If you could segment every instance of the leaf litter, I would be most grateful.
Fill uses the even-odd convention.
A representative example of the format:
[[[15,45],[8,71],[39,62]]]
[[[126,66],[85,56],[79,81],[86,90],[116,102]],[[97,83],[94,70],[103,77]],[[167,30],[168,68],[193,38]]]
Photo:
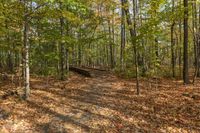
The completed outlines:
[[[47,78],[37,77],[31,79],[31,95],[28,101],[24,101],[14,96],[7,97],[6,99],[0,99],[0,132],[7,133],[44,133],[48,132],[55,133],[63,133],[67,132],[74,133],[96,133],[100,132],[111,133],[145,133],[149,132],[156,133],[200,133],[200,79],[193,85],[184,86],[182,82],[168,79],[159,79],[158,85],[152,80],[141,79],[140,83],[140,87],[142,91],[140,96],[135,95],[135,80],[125,80],[111,74],[102,74],[92,78],[88,78],[72,73],[69,79],[64,81],[60,81],[52,77],[50,78],[48,83],[46,82]],[[5,95],[8,91],[12,91],[20,88],[9,82],[0,83],[0,96]]]

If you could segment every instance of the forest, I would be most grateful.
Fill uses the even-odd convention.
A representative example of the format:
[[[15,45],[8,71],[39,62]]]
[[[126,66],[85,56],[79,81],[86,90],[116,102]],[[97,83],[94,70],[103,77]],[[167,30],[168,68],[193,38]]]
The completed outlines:
[[[200,133],[200,0],[0,0],[0,133]]]

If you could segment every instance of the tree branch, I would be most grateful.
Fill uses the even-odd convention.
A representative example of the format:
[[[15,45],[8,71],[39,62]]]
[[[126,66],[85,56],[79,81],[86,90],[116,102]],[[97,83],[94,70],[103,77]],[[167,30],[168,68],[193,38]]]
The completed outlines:
[[[35,12],[42,7],[47,5],[49,3],[47,2],[45,3],[44,3],[36,7],[32,12],[28,13],[25,14],[24,17],[28,17],[34,13]]]

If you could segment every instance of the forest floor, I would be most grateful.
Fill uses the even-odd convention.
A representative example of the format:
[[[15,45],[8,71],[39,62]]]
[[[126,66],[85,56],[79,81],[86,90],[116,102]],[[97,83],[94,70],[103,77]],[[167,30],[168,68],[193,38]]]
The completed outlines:
[[[180,80],[162,79],[141,79],[140,84],[141,92],[140,96],[135,95],[135,81],[122,79],[112,74],[104,72],[100,72],[97,77],[88,78],[72,73],[69,80],[61,81],[50,78],[48,84],[46,78],[36,77],[31,79],[31,89],[32,89],[30,98],[26,101],[21,100],[14,95],[9,97],[4,100],[0,99],[0,132],[7,133],[101,133],[105,132],[110,133],[200,133],[200,79],[193,85],[184,86]],[[15,85],[11,84],[8,80],[0,84],[0,96],[2,96],[10,90],[16,89]]]

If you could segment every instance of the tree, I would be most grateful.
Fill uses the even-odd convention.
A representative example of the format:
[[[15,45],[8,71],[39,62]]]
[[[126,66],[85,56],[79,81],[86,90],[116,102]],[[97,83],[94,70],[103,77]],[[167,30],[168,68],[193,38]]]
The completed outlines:
[[[24,98],[27,99],[29,97],[30,93],[30,76],[29,69],[30,71],[29,66],[29,50],[30,46],[29,41],[29,24],[28,20],[29,21],[28,17],[27,13],[28,15],[28,4],[26,0],[24,0],[24,8],[25,6],[24,11],[24,38],[23,36],[24,41],[24,45],[23,54],[22,53],[23,57],[23,61],[24,73],[24,78],[25,88],[24,86],[25,91]]]
[[[107,69],[118,72],[119,69],[121,75],[127,77],[136,77],[137,85],[137,93],[139,94],[139,76],[155,77],[159,77],[172,75],[174,77],[179,75],[176,72],[176,59],[178,59],[179,69],[185,83],[189,82],[189,69],[188,60],[195,62],[196,67],[195,78],[199,73],[199,62],[198,58],[199,54],[199,29],[197,1],[193,1],[191,6],[185,0],[182,4],[182,0],[175,1],[175,0],[168,1],[162,0],[119,0],[121,1],[111,0],[49,0],[37,1],[39,0],[5,1],[1,0],[0,7],[0,65],[1,71],[6,72],[10,74],[14,74],[15,70],[19,68],[20,64],[23,64],[24,82],[24,97],[28,97],[30,92],[30,73],[45,76],[55,76],[63,80],[68,73],[70,65],[76,65],[80,67],[87,67]],[[192,34],[188,34],[190,27],[191,27]],[[183,25],[184,27],[184,43],[183,40]],[[191,37],[193,39],[194,45],[192,45]],[[183,60],[184,62],[184,69],[182,70]],[[184,18],[184,23],[181,22]],[[187,19],[191,17],[194,19]],[[195,54],[195,60],[193,57]]]
[[[136,31],[134,30],[132,21],[130,15],[129,8],[127,0],[122,0],[122,4],[126,15],[126,18],[129,30],[131,37],[131,42],[133,46],[133,49],[135,57],[134,59],[135,59],[134,63],[135,65],[135,69],[136,81],[136,85],[137,95],[141,94],[140,93],[139,85],[138,72],[138,62],[137,58],[138,60],[137,51],[137,45],[135,39],[136,35]]]
[[[61,12],[60,23],[60,34],[61,38],[60,43],[60,52],[59,50],[60,57],[60,61],[59,59],[60,63],[60,68],[59,66],[60,70],[60,79],[63,80],[64,80],[64,52],[65,48],[64,50],[64,44],[63,40],[64,36],[64,19],[62,15],[62,14]],[[63,3],[62,2],[58,3],[60,4],[60,9],[62,13],[63,10]]]
[[[121,0],[122,7],[121,5],[122,9],[121,7],[121,41],[120,56],[120,67],[121,71],[124,71],[124,56],[125,52],[124,54],[125,50],[126,37],[125,22],[125,15],[124,2],[125,1]]]
[[[176,68],[175,64],[176,66],[175,53],[175,46],[174,31],[175,22],[174,19],[174,15],[172,19],[174,20],[172,20],[171,31],[171,55],[172,69],[172,76],[175,77],[175,66]],[[174,12],[175,5],[174,0],[172,0],[172,15]]]
[[[183,60],[184,64],[183,65],[183,79],[185,84],[189,84],[189,73],[188,58],[188,0],[184,0],[184,42],[183,46],[184,44],[183,48],[184,46]]]
[[[25,94],[24,95],[24,99],[27,99],[29,97],[30,93],[30,73],[29,62],[30,64],[29,53],[30,46],[29,39],[29,31],[30,25],[29,27],[30,15],[31,15],[37,10],[43,6],[47,4],[46,3],[41,5],[37,6],[34,11],[30,12],[29,13],[29,8],[27,7],[31,6],[32,8],[32,2],[29,3],[29,2],[25,0],[23,1],[24,7],[24,21],[23,42],[24,46],[22,52],[24,53],[22,53],[23,66],[24,72],[23,70],[24,74],[23,72],[24,80],[24,90]]]

